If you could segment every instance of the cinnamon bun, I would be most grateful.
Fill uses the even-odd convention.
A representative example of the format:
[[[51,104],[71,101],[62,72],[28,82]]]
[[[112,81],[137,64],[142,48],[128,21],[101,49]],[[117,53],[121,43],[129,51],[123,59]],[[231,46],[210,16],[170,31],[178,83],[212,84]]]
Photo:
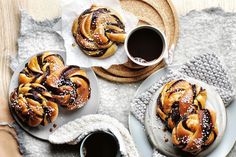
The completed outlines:
[[[11,107],[15,112],[18,117],[24,122],[28,124],[29,126],[34,127],[35,127],[41,124],[42,125],[47,125],[47,124],[55,121],[58,115],[58,105],[53,101],[52,100],[52,96],[45,87],[40,84],[36,83],[29,83],[25,84],[20,84],[11,95],[10,99],[11,103]]]
[[[184,151],[195,155],[202,151],[202,150],[206,148],[213,143],[217,136],[218,131],[217,130],[216,121],[216,117],[214,112],[207,109],[202,109],[204,110],[199,110],[199,112],[197,113],[191,114],[183,118],[173,130],[172,134],[172,138],[173,144],[179,148]]]
[[[75,39],[75,40],[80,47],[81,49],[86,55],[99,58],[106,58],[112,55],[116,52],[119,43],[123,43],[125,39],[125,26],[122,21],[120,15],[115,11],[110,8],[100,6],[92,5],[89,9],[85,10],[79,17],[74,20],[72,29],[72,33]]]
[[[157,100],[157,114],[165,123],[168,129],[172,130],[174,127],[183,116],[190,113],[196,113],[200,109],[204,109],[207,97],[207,95],[206,90],[201,87],[197,85],[193,85],[188,82],[184,80],[175,80],[168,82],[163,88]]]
[[[41,83],[45,81],[46,77],[55,71],[59,69],[64,67],[64,61],[62,57],[60,55],[51,53],[49,52],[45,52],[45,53],[32,57],[27,64],[26,64],[24,69],[20,72],[19,77],[19,84],[32,83]]]
[[[71,65],[57,71],[56,71],[47,77],[45,86],[52,92],[52,96],[54,100],[62,106],[69,110],[74,110],[83,107],[86,103],[90,97],[90,84],[85,71],[81,69],[77,66],[73,66]]]

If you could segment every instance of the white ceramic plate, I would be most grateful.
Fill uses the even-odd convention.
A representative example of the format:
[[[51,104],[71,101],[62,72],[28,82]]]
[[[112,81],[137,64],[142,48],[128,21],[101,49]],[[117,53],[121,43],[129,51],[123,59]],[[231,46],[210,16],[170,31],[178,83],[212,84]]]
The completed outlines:
[[[233,147],[236,140],[236,133],[235,135],[236,130],[236,126],[234,123],[234,119],[236,119],[236,113],[235,115],[236,109],[236,102],[235,100],[226,108],[227,116],[226,121],[227,125],[223,136],[221,141],[217,147],[211,153],[206,156],[211,157],[222,157],[227,155]],[[130,131],[141,157],[152,157],[153,153],[153,148],[150,142],[149,141],[144,129],[143,125],[130,113],[129,118],[129,127]],[[148,88],[152,86],[152,84],[167,74],[167,69],[163,68],[153,74],[143,82],[137,91],[135,96],[136,96],[147,90]]]
[[[159,95],[162,89],[161,87],[154,95],[147,108],[147,109],[145,117],[145,128],[148,136],[153,145],[161,152],[166,155],[170,156],[179,157],[183,156],[183,152],[180,151],[173,146],[171,138],[171,133],[163,130],[165,127],[161,119],[156,117],[156,102]],[[226,116],[225,107],[218,93],[206,83],[196,80],[192,78],[186,78],[185,80],[193,84],[196,84],[202,87],[207,90],[207,95],[206,108],[213,110],[216,114],[216,123],[218,127],[218,135],[216,139],[213,144],[196,156],[199,157],[205,156],[207,155],[218,145],[221,140],[225,130],[226,124]],[[165,142],[165,139],[168,139],[168,142]]]
[[[40,139],[44,140],[48,140],[49,135],[51,134],[50,129],[54,130],[64,124],[75,119],[88,114],[94,114],[97,112],[99,103],[99,93],[98,89],[97,78],[92,69],[88,68],[82,68],[86,70],[88,78],[90,82],[91,92],[91,96],[89,100],[85,106],[80,109],[73,111],[69,111],[59,106],[59,113],[57,118],[55,122],[50,124],[46,126],[30,127],[27,124],[23,123],[11,109],[9,105],[12,114],[17,123],[27,132],[31,135]],[[13,92],[15,88],[19,87],[18,86],[18,78],[20,71],[24,68],[26,63],[28,62],[30,58],[29,59],[19,66],[12,76],[9,88],[9,98],[12,91]],[[64,60],[66,62],[66,55],[64,51],[48,51],[58,54],[60,54]],[[57,126],[55,129],[52,124],[56,124]],[[64,64],[66,65],[70,65],[70,63],[69,62]],[[10,100],[9,103],[10,105]]]

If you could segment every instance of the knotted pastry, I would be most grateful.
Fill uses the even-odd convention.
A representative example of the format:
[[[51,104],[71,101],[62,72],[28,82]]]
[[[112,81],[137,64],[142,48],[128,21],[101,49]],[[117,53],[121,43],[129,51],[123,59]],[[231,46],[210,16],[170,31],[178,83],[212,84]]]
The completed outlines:
[[[195,155],[213,143],[217,136],[218,131],[216,125],[216,117],[214,112],[207,109],[203,109],[205,110],[201,110],[197,113],[193,114],[191,114],[183,118],[173,130],[172,134],[172,138],[173,144],[179,148],[184,151]]]
[[[49,53],[51,52],[48,52],[32,57],[27,64],[26,64],[24,69],[20,72],[19,77],[19,84],[32,83],[41,83],[45,81],[46,77],[55,71],[59,69],[64,67],[64,62],[61,56],[57,54]]]
[[[11,95],[10,99],[11,103],[11,107],[16,113],[19,118],[30,126],[35,127],[41,124],[42,125],[46,125],[51,122],[55,121],[58,115],[58,107],[56,103],[52,101],[52,95],[48,92],[46,88],[40,84],[36,83],[29,83],[25,84],[20,84]]]
[[[188,82],[184,80],[175,80],[168,82],[163,88],[157,100],[157,115],[162,119],[169,130],[171,131],[183,116],[188,114],[191,113],[196,113],[200,109],[204,109],[207,97],[206,90],[197,85],[193,85]]]
[[[79,108],[80,108],[85,105],[88,100],[90,96],[90,84],[85,71],[81,69],[77,66],[68,66],[64,68],[57,71],[56,71],[50,75],[48,77],[46,81],[46,87],[52,92],[52,96],[56,102],[57,102],[62,106],[68,109],[69,110],[73,110]]]
[[[109,8],[93,5],[89,9],[85,10],[79,17],[74,20],[72,29],[72,33],[77,43],[80,47],[83,52],[89,56],[102,58],[106,58],[114,54],[117,49],[117,44],[122,43],[124,42],[125,38],[125,27],[121,19],[121,18],[117,12]]]

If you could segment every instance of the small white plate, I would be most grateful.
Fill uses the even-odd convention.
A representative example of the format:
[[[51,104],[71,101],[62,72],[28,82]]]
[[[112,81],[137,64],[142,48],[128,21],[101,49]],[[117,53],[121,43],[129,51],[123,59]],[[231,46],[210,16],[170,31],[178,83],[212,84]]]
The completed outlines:
[[[54,130],[62,125],[67,123],[68,122],[76,119],[88,114],[93,114],[97,113],[98,108],[99,104],[99,94],[98,87],[97,78],[92,69],[90,68],[81,68],[86,70],[87,75],[90,82],[91,91],[91,95],[89,100],[85,106],[80,109],[73,111],[69,111],[59,106],[59,113],[57,118],[55,122],[51,123],[46,126],[30,127],[19,119],[10,106],[10,100],[9,102],[9,106],[12,114],[17,123],[27,132],[31,135],[37,138],[44,140],[48,140],[49,135],[51,134],[50,129]],[[23,69],[31,57],[30,58],[20,65],[14,73],[11,79],[9,89],[9,98],[14,89],[18,87],[18,78],[19,74]],[[64,60],[64,62],[66,62],[66,53],[63,51],[54,51],[50,50],[49,52],[60,54]],[[70,65],[70,63],[65,63],[65,66],[66,65]],[[56,128],[53,127],[53,124],[56,124]]]
[[[234,144],[236,140],[236,133],[235,135],[236,130],[236,126],[234,123],[234,119],[236,119],[236,113],[235,115],[236,109],[236,102],[235,100],[226,108],[227,116],[226,120],[227,125],[223,136],[221,141],[217,147],[211,153],[206,156],[211,157],[219,157],[226,156],[230,151],[234,145]],[[137,148],[141,157],[152,157],[153,153],[153,149],[154,149],[149,141],[144,128],[142,124],[130,113],[129,118],[129,129],[133,138]],[[144,92],[153,85],[154,81],[155,82],[167,74],[167,68],[164,68],[159,70],[146,79],[141,85],[137,91],[135,95],[136,96],[137,96]],[[170,67],[173,68],[175,67]]]
[[[161,119],[156,117],[156,105],[157,99],[162,89],[161,87],[154,95],[147,108],[145,118],[145,127],[147,134],[149,138],[152,143],[159,151],[168,156],[179,157],[183,156],[183,152],[180,151],[173,146],[172,142],[171,133],[163,130],[165,127]],[[225,130],[226,126],[226,114],[225,107],[218,93],[212,88],[207,84],[205,83],[192,78],[185,78],[185,80],[193,84],[196,84],[202,87],[207,90],[207,95],[206,108],[213,110],[216,114],[216,122],[218,129],[218,135],[213,144],[208,147],[208,148],[197,155],[197,157],[200,157],[208,155],[217,146],[221,140]],[[165,142],[165,139],[168,139],[168,142]]]

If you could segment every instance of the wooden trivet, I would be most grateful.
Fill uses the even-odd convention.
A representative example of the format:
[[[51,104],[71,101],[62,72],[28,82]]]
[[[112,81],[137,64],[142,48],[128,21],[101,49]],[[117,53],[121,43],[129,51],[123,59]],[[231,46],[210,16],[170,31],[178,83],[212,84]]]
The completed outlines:
[[[94,67],[93,68],[94,72],[103,78],[113,82],[124,83],[132,83],[137,82],[143,80],[156,71],[161,68],[164,67],[165,63],[163,62],[162,62],[159,64],[154,68],[150,71],[144,74],[137,77],[120,77],[112,74],[102,68]]]
[[[170,0],[120,0],[123,8],[124,9],[136,15],[139,19],[139,25],[147,24],[152,25],[158,28],[165,33],[167,40],[169,49],[174,48],[176,44],[178,39],[179,29],[178,17],[175,10],[174,6]],[[92,67],[96,74],[103,78],[114,82],[129,83],[136,82],[144,79],[163,66],[163,62],[157,65],[146,67],[139,66],[135,64],[130,61],[127,63],[120,65],[112,65],[109,69],[105,69],[100,67]]]

